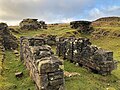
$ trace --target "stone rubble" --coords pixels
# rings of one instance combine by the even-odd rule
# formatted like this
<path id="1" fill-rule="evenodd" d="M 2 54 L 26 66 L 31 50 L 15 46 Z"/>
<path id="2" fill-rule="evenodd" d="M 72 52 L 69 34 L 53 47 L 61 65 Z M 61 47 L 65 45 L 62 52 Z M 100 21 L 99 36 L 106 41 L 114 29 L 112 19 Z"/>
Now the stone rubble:
<path id="1" fill-rule="evenodd" d="M 70 24 L 71 28 L 75 29 L 79 29 L 78 30 L 80 33 L 89 34 L 93 31 L 93 29 L 91 25 L 91 22 L 87 21 L 72 21 L 74 22 L 70 22 Z"/>
<path id="2" fill-rule="evenodd" d="M 16 78 L 21 78 L 23 76 L 23 72 L 16 72 L 15 74 Z"/>
<path id="3" fill-rule="evenodd" d="M 44 21 L 36 21 L 39 19 L 31 19 L 27 18 L 29 19 L 24 19 L 20 22 L 19 26 L 21 27 L 19 28 L 26 30 L 24 29 L 28 30 L 41 29 L 47 29 L 47 23 L 46 25 Z"/>
<path id="4" fill-rule="evenodd" d="M 10 33 L 8 26 L 6 23 L 0 23 L 0 38 L 2 43 L 0 43 L 4 46 L 5 50 L 15 50 L 17 47 L 18 49 L 17 38 Z"/>
<path id="5" fill-rule="evenodd" d="M 82 66 L 86 67 L 90 69 L 94 72 L 96 72 L 103 75 L 107 75 L 111 73 L 112 70 L 116 69 L 117 65 L 117 63 L 114 59 L 113 61 L 113 52 L 111 51 L 107 51 L 94 45 L 91 45 L 91 41 L 90 43 L 89 39 L 83 38 L 74 38 L 76 37 L 65 38 L 61 37 L 61 39 L 60 37 L 57 43 L 56 53 L 58 56 L 62 56 L 65 60 L 66 59 L 70 60 L 70 62 L 77 63 L 81 66 Z"/>
<path id="6" fill-rule="evenodd" d="M 37 89 L 38 90 L 64 90 L 64 75 L 63 70 L 59 67 L 62 65 L 63 65 L 61 61 L 56 57 L 51 49 L 51 47 L 47 45 L 45 45 L 44 40 L 45 39 L 39 38 L 22 37 L 20 39 L 21 54 L 20 57 L 21 55 L 21 60 L 23 60 L 26 66 L 30 73 L 30 75 L 34 81 L 36 85 Z"/>
<path id="7" fill-rule="evenodd" d="M 10 32 L 7 24 L 5 23 L 0 23 L 0 75 L 2 75 L 3 69 L 3 63 L 5 59 L 5 50 L 13 50 L 17 48 L 18 46 L 17 42 L 16 44 L 17 40 L 16 37 L 13 36 Z"/>
<path id="8" fill-rule="evenodd" d="M 64 74 L 65 77 L 69 77 L 80 76 L 80 74 L 75 72 L 69 72 L 65 71 Z"/>
<path id="9" fill-rule="evenodd" d="M 52 46 L 52 45 L 56 45 L 56 40 L 57 36 L 55 35 L 48 35 L 44 34 L 42 35 L 36 35 L 36 37 L 43 38 L 44 38 L 45 44 Z"/>

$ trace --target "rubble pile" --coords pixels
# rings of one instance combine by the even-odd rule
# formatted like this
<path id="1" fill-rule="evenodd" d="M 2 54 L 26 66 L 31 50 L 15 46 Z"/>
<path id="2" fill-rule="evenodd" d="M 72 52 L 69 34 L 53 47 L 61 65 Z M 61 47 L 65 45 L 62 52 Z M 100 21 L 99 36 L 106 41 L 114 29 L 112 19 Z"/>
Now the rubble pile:
<path id="1" fill-rule="evenodd" d="M 2 34 L 2 30 L 1 32 L 2 26 L 0 24 L 0 75 L 2 75 L 3 69 L 3 62 L 5 58 L 4 47 L 2 44 L 3 39 Z"/>
<path id="2" fill-rule="evenodd" d="M 10 33 L 8 26 L 6 23 L 0 23 L 0 37 L 2 45 L 3 45 L 6 50 L 13 50 L 17 48 L 18 48 L 17 39 L 17 38 Z"/>
<path id="3" fill-rule="evenodd" d="M 4 53 L 5 50 L 1 42 L 1 38 L 0 41 L 0 75 L 2 75 L 3 69 L 3 64 L 5 57 L 5 51 Z"/>
<path id="4" fill-rule="evenodd" d="M 21 37 L 20 40 L 21 53 L 20 57 L 21 55 L 21 60 L 23 60 L 26 66 L 30 73 L 30 75 L 34 81 L 36 85 L 37 89 L 38 90 L 64 90 L 64 75 L 63 71 L 60 67 L 62 64 L 62 62 L 56 57 L 51 49 L 51 47 L 47 45 L 46 46 L 43 38 L 35 38 L 25 37 Z"/>
<path id="5" fill-rule="evenodd" d="M 19 23 L 20 28 L 26 30 L 24 29 L 28 30 L 41 29 L 47 29 L 47 23 L 46 25 L 44 21 L 36 21 L 39 19 L 23 19 L 20 23 L 20 25 Z"/>
<path id="6" fill-rule="evenodd" d="M 91 41 L 90 43 L 89 39 L 83 38 L 77 38 L 77 39 L 73 37 L 67 38 L 65 38 L 61 37 L 57 42 L 57 48 L 56 52 L 58 56 L 62 56 L 65 59 L 67 59 L 74 63 L 78 63 L 81 66 L 83 66 L 93 71 L 94 72 L 104 75 L 106 75 L 110 74 L 112 70 L 113 70 L 117 67 L 117 63 L 114 59 L 113 61 L 113 52 L 104 50 L 103 49 L 93 45 L 91 45 Z"/>
<path id="7" fill-rule="evenodd" d="M 93 28 L 91 26 L 91 22 L 87 21 L 72 21 L 74 22 L 70 22 L 70 24 L 71 28 L 75 29 L 79 29 L 77 30 L 81 33 L 88 34 L 92 32 L 93 30 Z"/>
<path id="8" fill-rule="evenodd" d="M 52 45 L 56 45 L 56 40 L 57 36 L 55 35 L 51 35 L 41 34 L 43 35 L 38 35 L 35 37 L 44 38 L 45 45 L 46 44 L 52 46 Z"/>

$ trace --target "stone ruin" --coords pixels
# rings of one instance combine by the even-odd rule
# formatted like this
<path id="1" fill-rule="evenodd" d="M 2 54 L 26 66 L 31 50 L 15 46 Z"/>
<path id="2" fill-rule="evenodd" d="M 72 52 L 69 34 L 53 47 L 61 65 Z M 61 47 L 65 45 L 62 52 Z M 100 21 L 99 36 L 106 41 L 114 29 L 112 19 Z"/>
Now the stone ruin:
<path id="1" fill-rule="evenodd" d="M 47 45 L 45 45 L 45 40 L 42 38 L 38 38 L 22 37 L 20 38 L 20 42 L 21 52 L 20 50 L 21 55 L 19 56 L 21 56 L 21 60 L 23 60 L 26 66 L 30 73 L 30 75 L 35 83 L 36 85 L 37 90 L 64 90 L 64 79 L 63 70 L 60 66 L 62 65 L 62 62 L 56 57 L 51 49 L 51 47 Z"/>
<path id="2" fill-rule="evenodd" d="M 2 75 L 3 69 L 3 64 L 5 57 L 5 52 L 4 54 L 5 50 L 5 49 L 1 42 L 2 40 L 0 38 L 0 75 Z"/>
<path id="3" fill-rule="evenodd" d="M 31 30 L 36 29 L 47 29 L 47 23 L 46 25 L 44 21 L 36 21 L 39 19 L 23 19 L 20 23 L 19 25 L 21 29 Z"/>
<path id="4" fill-rule="evenodd" d="M 113 53 L 112 51 L 108 51 L 104 50 L 103 49 L 93 45 L 91 45 L 91 41 L 90 43 L 89 39 L 83 38 L 73 38 L 75 37 L 65 38 L 61 37 L 57 42 L 57 47 L 56 52 L 58 56 L 62 56 L 65 59 L 70 60 L 70 62 L 80 64 L 78 65 L 83 66 L 90 70 L 91 70 L 96 73 L 98 73 L 102 75 L 106 75 L 110 74 L 112 70 L 116 69 L 117 65 L 117 63 L 114 59 L 113 61 Z"/>
<path id="5" fill-rule="evenodd" d="M 56 41 L 57 36 L 55 35 L 51 35 L 41 34 L 43 35 L 38 35 L 35 37 L 44 38 L 45 44 L 50 45 L 51 46 L 56 45 L 57 42 Z"/>
<path id="6" fill-rule="evenodd" d="M 78 30 L 80 33 L 89 34 L 93 31 L 93 28 L 91 26 L 91 22 L 87 21 L 72 21 L 74 22 L 70 22 L 70 24 L 71 28 L 75 29 L 79 29 Z"/>
<path id="7" fill-rule="evenodd" d="M 6 50 L 13 50 L 17 48 L 18 48 L 17 39 L 16 37 L 12 35 L 9 29 L 7 24 L 5 23 L 0 23 L 0 41 L 2 45 L 3 45 Z"/>

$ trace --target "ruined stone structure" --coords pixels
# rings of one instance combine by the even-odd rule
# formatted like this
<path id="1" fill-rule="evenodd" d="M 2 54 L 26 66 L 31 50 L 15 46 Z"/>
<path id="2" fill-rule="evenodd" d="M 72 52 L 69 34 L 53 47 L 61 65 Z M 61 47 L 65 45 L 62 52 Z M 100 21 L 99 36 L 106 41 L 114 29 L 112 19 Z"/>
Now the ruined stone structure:
<path id="1" fill-rule="evenodd" d="M 34 81 L 36 85 L 37 89 L 38 90 L 64 90 L 64 81 L 63 70 L 59 67 L 63 64 L 62 63 L 56 56 L 55 57 L 52 51 L 50 46 L 46 45 L 45 44 L 45 40 L 42 38 L 37 38 L 21 37 L 20 43 L 21 45 L 20 44 L 21 50 L 21 60 L 23 60 L 26 66 L 30 73 L 30 75 Z"/>
<path id="2" fill-rule="evenodd" d="M 44 38 L 45 44 L 52 46 L 52 45 L 56 45 L 57 42 L 56 41 L 57 36 L 55 35 L 51 35 L 41 34 L 43 35 L 38 35 L 35 37 L 39 37 Z"/>
<path id="3" fill-rule="evenodd" d="M 3 37 L 2 36 L 3 32 L 2 29 L 3 29 L 7 26 L 5 24 L 1 23 L 0 28 L 0 76 L 2 74 L 3 70 L 3 62 L 5 58 L 5 54 L 4 51 L 5 51 L 4 47 L 2 43 L 3 41 Z M 3 27 L 2 28 L 2 26 L 3 26 Z"/>
<path id="4" fill-rule="evenodd" d="M 1 38 L 0 41 L 0 75 L 2 75 L 3 69 L 3 64 L 5 57 L 5 53 L 4 52 L 5 50 L 1 42 Z"/>
<path id="5" fill-rule="evenodd" d="M 72 21 L 74 22 L 70 22 L 70 24 L 71 28 L 75 29 L 79 29 L 77 30 L 81 33 L 88 34 L 92 32 L 93 30 L 94 29 L 90 26 L 91 24 L 91 22 L 87 21 Z"/>
<path id="6" fill-rule="evenodd" d="M 0 23 L 0 41 L 2 45 L 3 45 L 6 50 L 13 50 L 17 48 L 18 48 L 17 39 L 17 38 L 10 33 L 8 26 L 6 23 Z"/>
<path id="7" fill-rule="evenodd" d="M 113 52 L 104 50 L 103 49 L 93 45 L 91 45 L 91 41 L 90 43 L 89 39 L 83 38 L 79 38 L 77 39 L 73 37 L 69 38 L 61 38 L 63 37 L 59 38 L 57 45 L 57 52 L 56 52 L 58 56 L 62 56 L 65 59 L 67 59 L 74 63 L 78 63 L 81 66 L 83 66 L 94 72 L 104 75 L 106 75 L 110 74 L 112 70 L 114 70 L 117 66 L 117 62 L 113 60 Z"/>
<path id="8" fill-rule="evenodd" d="M 40 22 L 36 21 L 39 19 L 23 19 L 23 21 L 21 21 L 19 25 L 21 29 L 31 30 L 36 29 L 47 29 L 47 23 L 46 25 L 44 21 L 38 21 Z"/>

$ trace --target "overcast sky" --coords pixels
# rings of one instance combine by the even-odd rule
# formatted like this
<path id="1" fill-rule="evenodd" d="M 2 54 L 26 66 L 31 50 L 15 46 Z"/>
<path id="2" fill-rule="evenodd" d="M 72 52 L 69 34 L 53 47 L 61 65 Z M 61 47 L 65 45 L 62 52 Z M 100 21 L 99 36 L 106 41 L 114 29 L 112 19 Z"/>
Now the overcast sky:
<path id="1" fill-rule="evenodd" d="M 46 21 L 47 23 L 51 23 L 60 22 L 58 23 L 69 22 L 75 20 L 94 20 L 100 17 L 113 16 L 120 16 L 120 0 L 0 0 L 0 22 L 6 22 L 10 25 L 16 25 L 24 18 L 37 18 L 37 19 Z"/>

